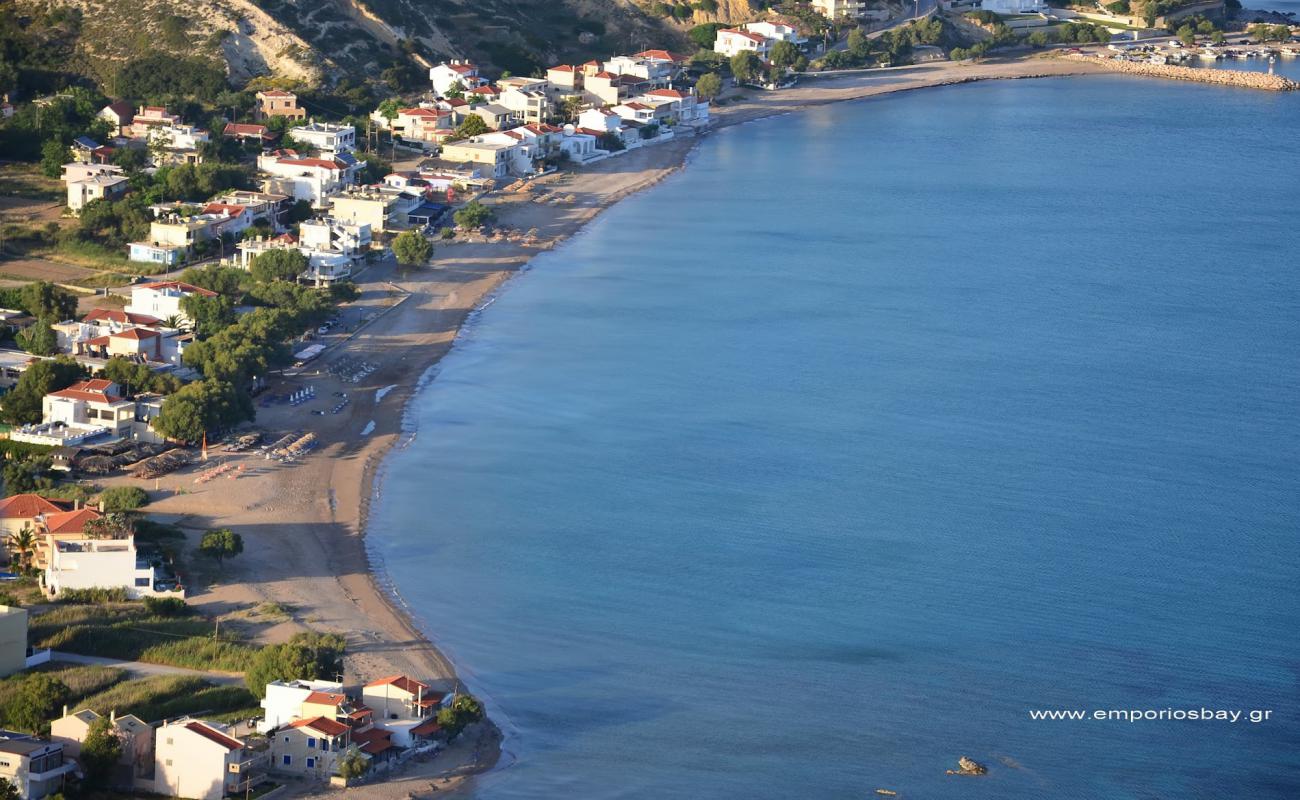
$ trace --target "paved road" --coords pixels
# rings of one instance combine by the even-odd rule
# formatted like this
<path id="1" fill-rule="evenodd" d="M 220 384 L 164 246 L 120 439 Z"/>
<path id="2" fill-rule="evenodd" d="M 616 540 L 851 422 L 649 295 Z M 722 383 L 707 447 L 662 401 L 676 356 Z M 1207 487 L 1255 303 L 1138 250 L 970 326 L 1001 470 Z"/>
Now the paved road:
<path id="1" fill-rule="evenodd" d="M 121 669 L 137 677 L 147 677 L 171 675 L 198 677 L 219 685 L 244 685 L 243 674 L 212 671 L 203 671 L 149 663 L 81 655 L 57 651 L 51 651 L 51 661 L 83 665 L 105 666 Z"/>

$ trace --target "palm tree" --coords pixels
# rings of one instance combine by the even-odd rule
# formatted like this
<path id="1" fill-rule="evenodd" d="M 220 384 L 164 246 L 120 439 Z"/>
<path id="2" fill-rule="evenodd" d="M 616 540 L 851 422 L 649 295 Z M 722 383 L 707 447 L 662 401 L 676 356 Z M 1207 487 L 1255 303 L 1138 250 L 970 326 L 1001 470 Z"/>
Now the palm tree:
<path id="1" fill-rule="evenodd" d="M 164 327 L 178 330 L 182 330 L 186 329 L 187 325 L 185 318 L 179 315 L 171 315 L 162 320 L 161 323 Z"/>
<path id="2" fill-rule="evenodd" d="M 23 528 L 18 532 L 10 534 L 8 538 L 8 546 L 12 553 L 17 556 L 20 568 L 25 569 L 29 564 L 36 545 L 36 536 L 29 524 L 24 524 Z"/>

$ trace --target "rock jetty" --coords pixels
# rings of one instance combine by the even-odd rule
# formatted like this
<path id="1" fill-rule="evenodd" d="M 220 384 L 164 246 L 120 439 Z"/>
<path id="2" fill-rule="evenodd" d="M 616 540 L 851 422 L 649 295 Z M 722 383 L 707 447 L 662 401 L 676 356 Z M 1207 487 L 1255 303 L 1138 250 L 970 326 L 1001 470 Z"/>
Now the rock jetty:
<path id="1" fill-rule="evenodd" d="M 1222 70 L 1150 63 L 1075 54 L 1067 54 L 1061 57 L 1071 60 L 1091 62 L 1115 72 L 1168 79 L 1189 81 L 1272 91 L 1294 91 L 1300 88 L 1300 84 L 1282 76 L 1274 74 L 1236 70 Z"/>

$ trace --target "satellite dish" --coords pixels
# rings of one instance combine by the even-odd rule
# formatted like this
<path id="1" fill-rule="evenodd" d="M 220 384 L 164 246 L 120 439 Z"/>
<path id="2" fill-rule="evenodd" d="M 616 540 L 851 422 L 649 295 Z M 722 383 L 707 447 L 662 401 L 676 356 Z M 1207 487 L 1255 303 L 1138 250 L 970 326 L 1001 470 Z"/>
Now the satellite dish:
<path id="1" fill-rule="evenodd" d="M 575 133 L 576 127 L 571 123 L 566 123 L 563 128 L 565 134 L 571 136 Z"/>

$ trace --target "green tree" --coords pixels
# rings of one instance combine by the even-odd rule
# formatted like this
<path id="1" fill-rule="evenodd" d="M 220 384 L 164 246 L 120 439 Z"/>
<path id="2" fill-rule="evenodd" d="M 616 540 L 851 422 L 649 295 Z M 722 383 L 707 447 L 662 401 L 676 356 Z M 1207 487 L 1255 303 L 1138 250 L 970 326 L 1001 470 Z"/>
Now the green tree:
<path id="1" fill-rule="evenodd" d="M 339 775 L 348 780 L 361 777 L 367 773 L 371 766 L 371 760 L 362 755 L 356 748 L 351 748 L 338 763 Z"/>
<path id="2" fill-rule="evenodd" d="M 135 519 L 126 513 L 118 512 L 112 512 L 104 514 L 85 523 L 84 532 L 88 538 L 101 540 L 124 539 L 133 535 L 135 531 Z"/>
<path id="3" fill-rule="evenodd" d="M 7 495 L 29 493 L 53 488 L 54 482 L 50 476 L 51 460 L 48 456 L 38 455 L 29 455 L 5 461 L 0 474 L 4 483 L 4 490 Z"/>
<path id="4" fill-rule="evenodd" d="M 401 103 L 395 98 L 390 98 L 381 102 L 377 109 L 378 113 L 386 119 L 390 121 L 396 118 L 401 107 Z"/>
<path id="5" fill-rule="evenodd" d="M 697 94 L 702 98 L 706 100 L 711 100 L 717 97 L 722 91 L 722 78 L 716 73 L 709 72 L 703 75 L 697 80 L 696 87 Z"/>
<path id="6" fill-rule="evenodd" d="M 74 294 L 52 283 L 42 281 L 24 285 L 20 295 L 23 310 L 36 317 L 47 317 L 56 321 L 70 320 L 77 314 L 78 300 Z"/>
<path id="7" fill-rule="evenodd" d="M 215 559 L 219 566 L 223 566 L 225 559 L 235 557 L 243 552 L 243 545 L 242 536 L 226 528 L 209 530 L 203 534 L 199 548 L 200 552 L 206 556 Z"/>
<path id="8" fill-rule="evenodd" d="M 762 72 L 762 62 L 754 53 L 745 51 L 733 55 L 730 60 L 731 71 L 737 83 L 746 83 L 751 81 Z"/>
<path id="9" fill-rule="evenodd" d="M 1196 30 L 1189 25 L 1184 25 L 1178 29 L 1176 35 L 1182 43 L 1188 46 L 1194 46 L 1196 42 Z"/>
<path id="10" fill-rule="evenodd" d="M 475 199 L 453 213 L 453 218 L 456 224 L 462 229 L 471 230 L 480 228 L 493 218 L 495 212 Z"/>
<path id="11" fill-rule="evenodd" d="M 29 566 L 37 544 L 37 537 L 35 531 L 31 528 L 29 523 L 24 523 L 23 527 L 16 532 L 9 534 L 7 541 L 8 550 L 16 557 L 19 568 L 25 569 Z"/>
<path id="12" fill-rule="evenodd" d="M 464 119 L 456 129 L 455 134 L 455 138 L 460 139 L 466 139 L 487 133 L 491 130 L 483 118 L 475 114 L 471 114 Z"/>
<path id="13" fill-rule="evenodd" d="M 251 273 L 254 280 L 261 282 L 267 282 L 276 280 L 293 281 L 308 268 L 308 259 L 300 250 L 285 248 L 275 248 L 267 251 L 255 257 L 252 262 Z"/>
<path id="14" fill-rule="evenodd" d="M 789 68 L 798 60 L 801 54 L 798 49 L 791 41 L 780 40 L 773 45 L 770 52 L 769 59 L 773 65 L 782 70 Z"/>
<path id="15" fill-rule="evenodd" d="M 62 166 L 70 160 L 68 149 L 60 139 L 51 139 L 42 144 L 40 164 L 42 173 L 49 178 L 58 178 L 62 173 Z"/>
<path id="16" fill-rule="evenodd" d="M 6 778 L 0 778 L 0 800 L 24 800 L 24 797 L 16 785 Z"/>
<path id="17" fill-rule="evenodd" d="M 476 723 L 482 720 L 484 716 L 484 710 L 481 702 L 471 694 L 459 694 L 451 705 L 440 709 L 436 718 L 448 741 L 454 740 L 468 725 Z"/>
<path id="18" fill-rule="evenodd" d="M 106 512 L 117 513 L 137 510 L 149 502 L 148 494 L 140 486 L 113 486 L 102 492 L 99 498 Z"/>
<path id="19" fill-rule="evenodd" d="M 446 91 L 444 96 L 449 99 L 464 99 L 465 87 L 461 81 L 457 80 L 450 85 Z"/>
<path id="20" fill-rule="evenodd" d="M 426 237 L 415 231 L 408 230 L 398 235 L 392 243 L 392 250 L 399 264 L 410 266 L 418 265 L 426 263 L 432 254 L 432 245 Z"/>
<path id="21" fill-rule="evenodd" d="M 122 753 L 122 742 L 107 717 L 100 717 L 90 724 L 86 737 L 81 744 L 79 759 L 83 770 L 86 785 L 93 787 L 105 787 L 109 785 L 116 765 Z"/>
<path id="22" fill-rule="evenodd" d="M 194 293 L 181 298 L 181 307 L 190 321 L 190 327 L 201 339 L 215 336 L 236 322 L 234 302 L 229 295 L 206 296 Z"/>
<path id="23" fill-rule="evenodd" d="M 31 673 L 22 677 L 0 707 L 0 711 L 6 722 L 6 726 L 34 734 L 41 734 L 62 705 L 71 700 L 71 693 L 66 685 L 45 673 Z"/>
<path id="24" fill-rule="evenodd" d="M 6 422 L 14 424 L 30 424 L 40 422 L 42 417 L 42 400 L 46 394 L 64 389 L 86 376 L 84 368 L 69 356 L 58 356 L 53 359 L 36 361 L 23 372 L 16 386 L 0 399 L 0 414 Z"/>
<path id="25" fill-rule="evenodd" d="M 201 267 L 192 267 L 183 271 L 180 277 L 181 281 L 222 294 L 234 297 L 239 295 L 248 275 L 243 269 L 214 264 Z"/>
<path id="26" fill-rule="evenodd" d="M 277 680 L 335 678 L 341 670 L 346 641 L 341 635 L 314 633 L 298 633 L 287 643 L 264 647 L 256 654 L 245 672 L 245 682 L 250 692 L 260 698 L 265 696 L 266 685 Z"/>
<path id="27" fill-rule="evenodd" d="M 866 36 L 860 28 L 854 28 L 848 35 L 846 43 L 846 51 L 849 55 L 856 63 L 860 64 L 864 62 L 870 57 L 871 51 L 871 42 Z"/>
<path id="28" fill-rule="evenodd" d="M 23 350 L 34 355 L 43 356 L 51 356 L 58 352 L 58 340 L 48 318 L 42 316 L 34 323 L 14 336 L 15 341 Z"/>
<path id="29" fill-rule="evenodd" d="M 253 417 L 252 404 L 247 394 L 238 390 L 230 382 L 209 378 L 205 380 L 188 384 L 170 395 L 163 402 L 161 410 L 152 425 L 157 432 L 170 439 L 192 443 L 200 442 L 206 432 L 232 426 Z"/>
<path id="30" fill-rule="evenodd" d="M 693 27 L 687 31 L 687 36 L 699 49 L 712 50 L 715 45 L 717 37 L 717 31 L 727 27 L 724 23 L 704 23 Z"/>

